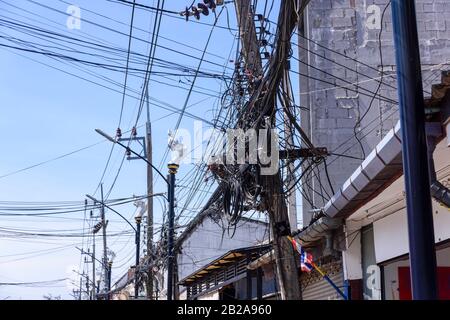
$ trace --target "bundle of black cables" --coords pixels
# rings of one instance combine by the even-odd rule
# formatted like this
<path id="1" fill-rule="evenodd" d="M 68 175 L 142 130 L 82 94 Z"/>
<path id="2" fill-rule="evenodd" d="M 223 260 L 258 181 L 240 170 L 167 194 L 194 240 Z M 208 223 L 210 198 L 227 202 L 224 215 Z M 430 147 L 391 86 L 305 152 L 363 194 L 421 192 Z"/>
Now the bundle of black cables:
<path id="1" fill-rule="evenodd" d="M 236 225 L 240 218 L 242 211 L 243 211 L 244 195 L 241 183 L 236 180 L 231 180 L 233 181 L 226 182 L 223 187 L 224 194 L 223 195 L 223 205 L 224 213 L 227 218 L 229 225 Z"/>

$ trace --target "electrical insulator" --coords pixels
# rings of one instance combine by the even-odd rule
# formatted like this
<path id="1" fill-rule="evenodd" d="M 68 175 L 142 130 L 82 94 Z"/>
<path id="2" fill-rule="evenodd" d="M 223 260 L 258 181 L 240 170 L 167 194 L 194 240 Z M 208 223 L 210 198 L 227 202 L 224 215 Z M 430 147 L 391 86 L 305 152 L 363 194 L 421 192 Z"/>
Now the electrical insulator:
<path id="1" fill-rule="evenodd" d="M 120 139 L 122 137 L 122 133 L 120 128 L 117 128 L 116 133 L 116 137 Z"/>
<path id="2" fill-rule="evenodd" d="M 133 127 L 131 131 L 132 136 L 135 137 L 137 136 L 137 131 L 136 127 Z"/>
<path id="3" fill-rule="evenodd" d="M 199 20 L 200 18 L 200 11 L 198 10 L 196 6 L 192 6 L 192 12 L 196 19 Z"/>
<path id="4" fill-rule="evenodd" d="M 213 11 L 215 10 L 216 6 L 217 6 L 215 1 L 213 0 L 203 0 L 204 3 Z M 219 3 L 223 3 L 223 1 L 216 1 Z"/>
<path id="5" fill-rule="evenodd" d="M 271 57 L 269 52 L 263 52 L 263 59 L 270 59 L 270 57 Z"/>
<path id="6" fill-rule="evenodd" d="M 200 10 L 203 15 L 207 16 L 209 15 L 209 11 L 208 7 L 204 4 L 202 3 L 198 3 L 197 6 L 199 10 Z"/>
<path id="7" fill-rule="evenodd" d="M 190 13 L 188 8 L 187 6 L 183 14 L 185 15 L 185 18 L 187 22 L 189 19 Z"/>
<path id="8" fill-rule="evenodd" d="M 260 46 L 267 46 L 268 45 L 268 41 L 266 39 L 262 39 L 261 41 L 260 39 Z"/>
<path id="9" fill-rule="evenodd" d="M 129 157 L 131 156 L 131 151 L 128 147 L 126 150 L 126 154 L 128 158 Z"/>

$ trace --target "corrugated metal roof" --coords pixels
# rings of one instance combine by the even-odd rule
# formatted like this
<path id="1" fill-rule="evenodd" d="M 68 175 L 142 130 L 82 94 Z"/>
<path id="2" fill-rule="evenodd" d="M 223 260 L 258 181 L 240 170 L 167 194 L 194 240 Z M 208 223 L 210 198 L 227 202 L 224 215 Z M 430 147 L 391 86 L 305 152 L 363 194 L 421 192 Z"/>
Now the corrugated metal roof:
<path id="1" fill-rule="evenodd" d="M 180 281 L 179 284 L 184 285 L 197 280 L 209 274 L 216 269 L 220 269 L 222 266 L 227 265 L 236 261 L 247 255 L 249 253 L 265 252 L 271 248 L 271 244 L 262 245 L 242 248 L 231 250 L 226 253 L 193 273 L 189 275 Z"/>

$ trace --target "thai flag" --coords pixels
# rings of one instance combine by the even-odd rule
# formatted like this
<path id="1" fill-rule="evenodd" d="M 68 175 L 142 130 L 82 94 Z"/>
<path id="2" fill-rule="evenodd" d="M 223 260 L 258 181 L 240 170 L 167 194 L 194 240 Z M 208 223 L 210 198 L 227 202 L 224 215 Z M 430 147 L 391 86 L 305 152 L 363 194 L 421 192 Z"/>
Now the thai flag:
<path id="1" fill-rule="evenodd" d="M 300 244 L 294 239 L 292 237 L 292 243 L 295 250 L 300 254 L 300 258 L 301 270 L 304 272 L 311 272 L 313 268 L 313 258 L 311 254 L 304 251 Z"/>
<path id="2" fill-rule="evenodd" d="M 312 263 L 313 263 L 312 260 L 313 259 L 311 254 L 306 252 L 302 250 L 302 252 L 300 256 L 301 268 L 302 271 L 305 272 L 311 272 L 313 268 Z"/>

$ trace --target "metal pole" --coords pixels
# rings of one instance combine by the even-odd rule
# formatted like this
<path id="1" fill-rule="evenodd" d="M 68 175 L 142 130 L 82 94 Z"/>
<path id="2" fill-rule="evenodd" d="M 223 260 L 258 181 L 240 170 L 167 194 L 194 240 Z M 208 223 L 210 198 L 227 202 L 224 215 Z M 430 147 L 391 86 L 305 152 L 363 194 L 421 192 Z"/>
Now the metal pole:
<path id="1" fill-rule="evenodd" d="M 167 300 L 173 300 L 173 266 L 174 258 L 173 254 L 174 240 L 174 204 L 175 178 L 179 165 L 175 164 L 168 164 L 169 172 L 169 181 L 168 188 L 169 206 L 168 223 L 169 221 L 168 230 L 168 256 L 167 279 Z"/>
<path id="2" fill-rule="evenodd" d="M 415 9 L 415 1 L 393 0 L 391 4 L 392 10 L 393 31 L 396 54 L 400 119 L 402 135 L 403 168 L 405 184 L 408 225 L 410 260 L 413 300 L 437 299 L 437 293 L 435 244 L 427 156 L 427 150 L 425 130 L 425 113 L 421 73 L 421 69 Z"/>
<path id="3" fill-rule="evenodd" d="M 79 296 L 78 300 L 83 300 L 81 299 L 82 293 L 82 278 L 83 278 L 80 273 L 80 277 L 79 290 Z"/>
<path id="4" fill-rule="evenodd" d="M 147 202 L 147 254 L 150 259 L 150 266 L 147 272 L 147 276 L 148 275 L 146 284 L 147 298 L 153 301 L 153 270 L 152 261 L 151 257 L 153 256 L 153 199 L 150 195 L 154 194 L 153 193 L 153 168 L 147 163 L 147 194 L 149 195 Z M 149 163 L 153 163 L 152 156 L 152 137 L 150 117 L 149 98 L 149 93 L 147 87 L 147 116 L 146 135 L 147 153 L 146 157 Z"/>
<path id="5" fill-rule="evenodd" d="M 105 291 L 108 291 L 108 285 L 109 287 L 108 280 L 108 271 L 107 266 L 108 262 L 107 255 L 107 246 L 106 231 L 105 210 L 104 201 L 103 188 L 103 184 L 101 184 L 101 202 L 102 200 L 101 209 L 102 230 L 103 236 L 103 260 L 104 280 L 104 285 Z"/>
<path id="6" fill-rule="evenodd" d="M 137 299 L 139 294 L 138 272 L 138 269 L 140 257 L 140 238 L 141 222 L 142 218 L 141 217 L 137 217 L 135 218 L 136 222 L 136 235 L 135 239 L 136 245 L 136 254 L 135 273 L 135 299 Z"/>
<path id="7" fill-rule="evenodd" d="M 92 258 L 92 281 L 93 285 L 92 292 L 92 300 L 95 300 L 96 290 L 96 280 L 95 275 L 96 271 L 95 264 L 95 233 L 93 233 L 93 250 L 91 258 Z"/>
<path id="8" fill-rule="evenodd" d="M 86 288 L 87 300 L 90 299 L 88 300 L 92 300 L 92 297 L 90 297 L 89 292 L 90 283 L 89 282 L 89 276 L 87 273 L 86 278 Z"/>
<path id="9" fill-rule="evenodd" d="M 108 264 L 108 289 L 107 293 L 108 291 L 107 300 L 111 299 L 110 298 L 111 285 L 112 275 L 112 266 L 113 262 L 111 261 L 109 261 Z"/>

